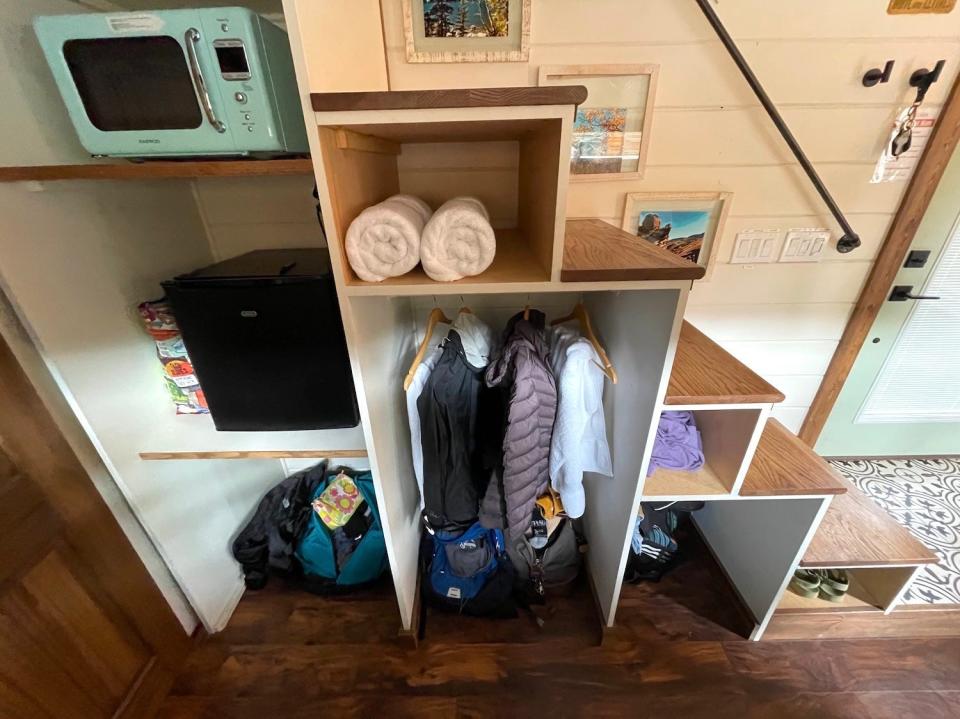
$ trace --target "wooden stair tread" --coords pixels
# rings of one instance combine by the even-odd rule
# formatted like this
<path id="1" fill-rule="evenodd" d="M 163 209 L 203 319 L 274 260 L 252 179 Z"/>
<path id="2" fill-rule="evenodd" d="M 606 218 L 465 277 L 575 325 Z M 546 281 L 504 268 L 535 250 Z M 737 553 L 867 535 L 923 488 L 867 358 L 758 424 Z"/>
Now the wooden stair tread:
<path id="1" fill-rule="evenodd" d="M 695 280 L 704 276 L 705 269 L 658 246 L 639 239 L 620 229 L 601 220 L 593 219 L 573 219 L 566 222 L 563 260 L 560 279 L 564 282 L 636 281 L 641 280 Z"/>
<path id="2" fill-rule="evenodd" d="M 778 421 L 770 417 L 765 426 L 752 461 L 741 488 L 740 496 L 767 497 L 806 495 L 842 495 L 847 489 L 842 478 L 818 455 Z"/>
<path id="3" fill-rule="evenodd" d="M 452 89 L 352 92 L 311 93 L 311 107 L 316 112 L 371 110 L 395 110 L 429 108 L 455 108 L 554 105 L 579 105 L 587 98 L 587 89 L 581 85 L 559 86 Z"/>
<path id="4" fill-rule="evenodd" d="M 847 492 L 833 499 L 821 524 L 813 538 L 801 563 L 804 567 L 848 567 L 886 565 L 913 565 L 938 563 L 938 557 L 868 496 L 843 477 L 837 477 Z"/>
<path id="5" fill-rule="evenodd" d="M 774 387 L 688 322 L 684 320 L 665 399 L 667 405 L 777 403 L 784 401 L 784 395 Z"/>

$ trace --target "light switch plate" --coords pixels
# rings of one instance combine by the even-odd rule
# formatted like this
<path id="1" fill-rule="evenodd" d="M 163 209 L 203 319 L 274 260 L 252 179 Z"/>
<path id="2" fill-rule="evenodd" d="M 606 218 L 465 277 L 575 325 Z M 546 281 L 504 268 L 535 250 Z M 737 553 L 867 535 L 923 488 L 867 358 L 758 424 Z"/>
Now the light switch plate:
<path id="1" fill-rule="evenodd" d="M 822 228 L 798 228 L 788 230 L 778 262 L 819 262 L 830 240 L 830 231 Z"/>
<path id="2" fill-rule="evenodd" d="M 767 230 L 743 230 L 736 235 L 734 247 L 730 262 L 734 264 L 749 264 L 773 262 L 776 254 L 775 250 L 781 235 L 780 229 L 771 229 Z"/>

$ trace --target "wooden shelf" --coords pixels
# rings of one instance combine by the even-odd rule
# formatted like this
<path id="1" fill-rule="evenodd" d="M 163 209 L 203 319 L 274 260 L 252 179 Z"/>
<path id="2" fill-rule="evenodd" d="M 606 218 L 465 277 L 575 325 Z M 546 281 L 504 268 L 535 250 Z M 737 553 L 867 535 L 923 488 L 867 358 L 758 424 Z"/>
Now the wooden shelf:
<path id="1" fill-rule="evenodd" d="M 28 166 L 0 168 L 0 182 L 33 181 L 185 179 L 207 177 L 236 177 L 313 175 L 312 160 L 307 159 L 173 161 L 117 162 L 68 165 Z"/>
<path id="2" fill-rule="evenodd" d="M 580 105 L 587 97 L 586 87 L 579 85 L 560 86 L 457 89 L 319 93 L 311 93 L 312 110 L 319 112 L 335 111 L 396 110 L 431 108 L 460 108 L 550 105 Z"/>
<path id="3" fill-rule="evenodd" d="M 137 454 L 144 460 L 229 459 L 268 459 L 325 457 L 334 458 L 367 457 L 367 452 L 361 425 L 343 429 L 266 432 L 221 432 L 216 430 L 210 415 L 173 415 L 172 410 L 158 417 L 146 442 L 149 446 Z"/>
<path id="4" fill-rule="evenodd" d="M 672 470 L 659 468 L 646 479 L 643 490 L 644 499 L 651 497 L 661 498 L 668 497 L 717 496 L 729 494 L 730 490 L 713 471 L 709 464 L 705 464 L 701 469 L 694 471 Z"/>
<path id="5" fill-rule="evenodd" d="M 684 321 L 682 326 L 669 384 L 664 402 L 669 405 L 742 404 L 765 404 L 782 402 L 785 396 L 779 391 L 688 322 Z"/>
<path id="6" fill-rule="evenodd" d="M 460 293 L 492 291 L 511 292 L 511 285 L 517 285 L 516 291 L 529 291 L 530 283 L 548 283 L 550 279 L 549 272 L 541 266 L 534 253 L 518 230 L 504 230 L 496 229 L 497 249 L 495 259 L 489 268 L 481 274 L 452 282 L 438 282 L 429 278 L 420 264 L 410 272 L 398 277 L 388 278 L 381 282 L 367 282 L 354 278 L 347 281 L 346 290 L 349 295 L 426 295 L 438 293 Z"/>
<path id="7" fill-rule="evenodd" d="M 845 479 L 837 476 L 837 481 L 846 489 L 845 493 L 833 499 L 800 564 L 805 567 L 851 567 L 935 564 L 939 561 L 937 556 L 870 498 Z"/>
<path id="8" fill-rule="evenodd" d="M 768 418 L 752 461 L 741 488 L 740 495 L 757 497 L 841 495 L 847 490 L 842 478 L 818 455 L 775 419 Z"/>
<path id="9" fill-rule="evenodd" d="M 334 458 L 364 458 L 368 456 L 366 449 L 356 449 L 348 450 L 315 449 L 307 450 L 216 451 L 172 452 L 142 452 L 138 454 L 141 459 L 150 461 L 169 460 L 228 459 L 287 459 Z"/>
<path id="10" fill-rule="evenodd" d="M 651 243 L 645 242 L 614 226 L 601 220 L 591 219 L 567 220 L 566 226 L 561 281 L 568 282 L 634 281 L 651 280 L 695 280 L 703 277 L 706 269 Z"/>
<path id="11" fill-rule="evenodd" d="M 855 572 L 849 572 L 850 587 L 842 602 L 832 602 L 819 597 L 807 598 L 800 596 L 788 588 L 781 598 L 776 610 L 777 614 L 804 613 L 822 613 L 831 614 L 841 612 L 852 612 L 857 611 L 878 612 L 882 611 L 881 603 L 859 582 Z"/>

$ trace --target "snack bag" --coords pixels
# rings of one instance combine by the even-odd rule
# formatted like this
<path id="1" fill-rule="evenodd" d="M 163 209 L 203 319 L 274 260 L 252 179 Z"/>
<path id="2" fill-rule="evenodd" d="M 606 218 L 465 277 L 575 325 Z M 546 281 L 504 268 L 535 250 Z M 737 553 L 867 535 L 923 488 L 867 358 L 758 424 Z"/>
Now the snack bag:
<path id="1" fill-rule="evenodd" d="M 177 414 L 201 414 L 209 412 L 202 390 L 195 374 L 170 306 L 166 299 L 141 303 L 138 308 L 139 313 L 148 332 L 154 340 L 158 357 L 162 365 L 165 384 L 175 405 Z"/>

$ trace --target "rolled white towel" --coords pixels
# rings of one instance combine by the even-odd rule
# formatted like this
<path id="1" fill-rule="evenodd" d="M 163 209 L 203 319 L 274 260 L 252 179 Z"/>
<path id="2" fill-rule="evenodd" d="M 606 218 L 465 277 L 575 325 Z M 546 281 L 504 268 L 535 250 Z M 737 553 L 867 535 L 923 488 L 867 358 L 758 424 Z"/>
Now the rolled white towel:
<path id="1" fill-rule="evenodd" d="M 489 267 L 495 257 L 496 249 L 495 235 L 489 221 L 489 214 L 481 201 L 470 197 L 459 197 L 444 203 L 433 215 L 424 228 L 420 249 L 420 257 L 424 270 L 430 278 L 436 281 L 452 281 L 482 273 Z"/>
<path id="2" fill-rule="evenodd" d="M 421 236 L 425 226 L 431 215 L 430 207 L 418 198 L 408 195 L 395 195 L 380 203 L 364 210 L 354 220 L 347 231 L 345 244 L 348 262 L 361 280 L 379 282 L 386 278 L 402 275 L 413 269 L 419 263 Z"/>

